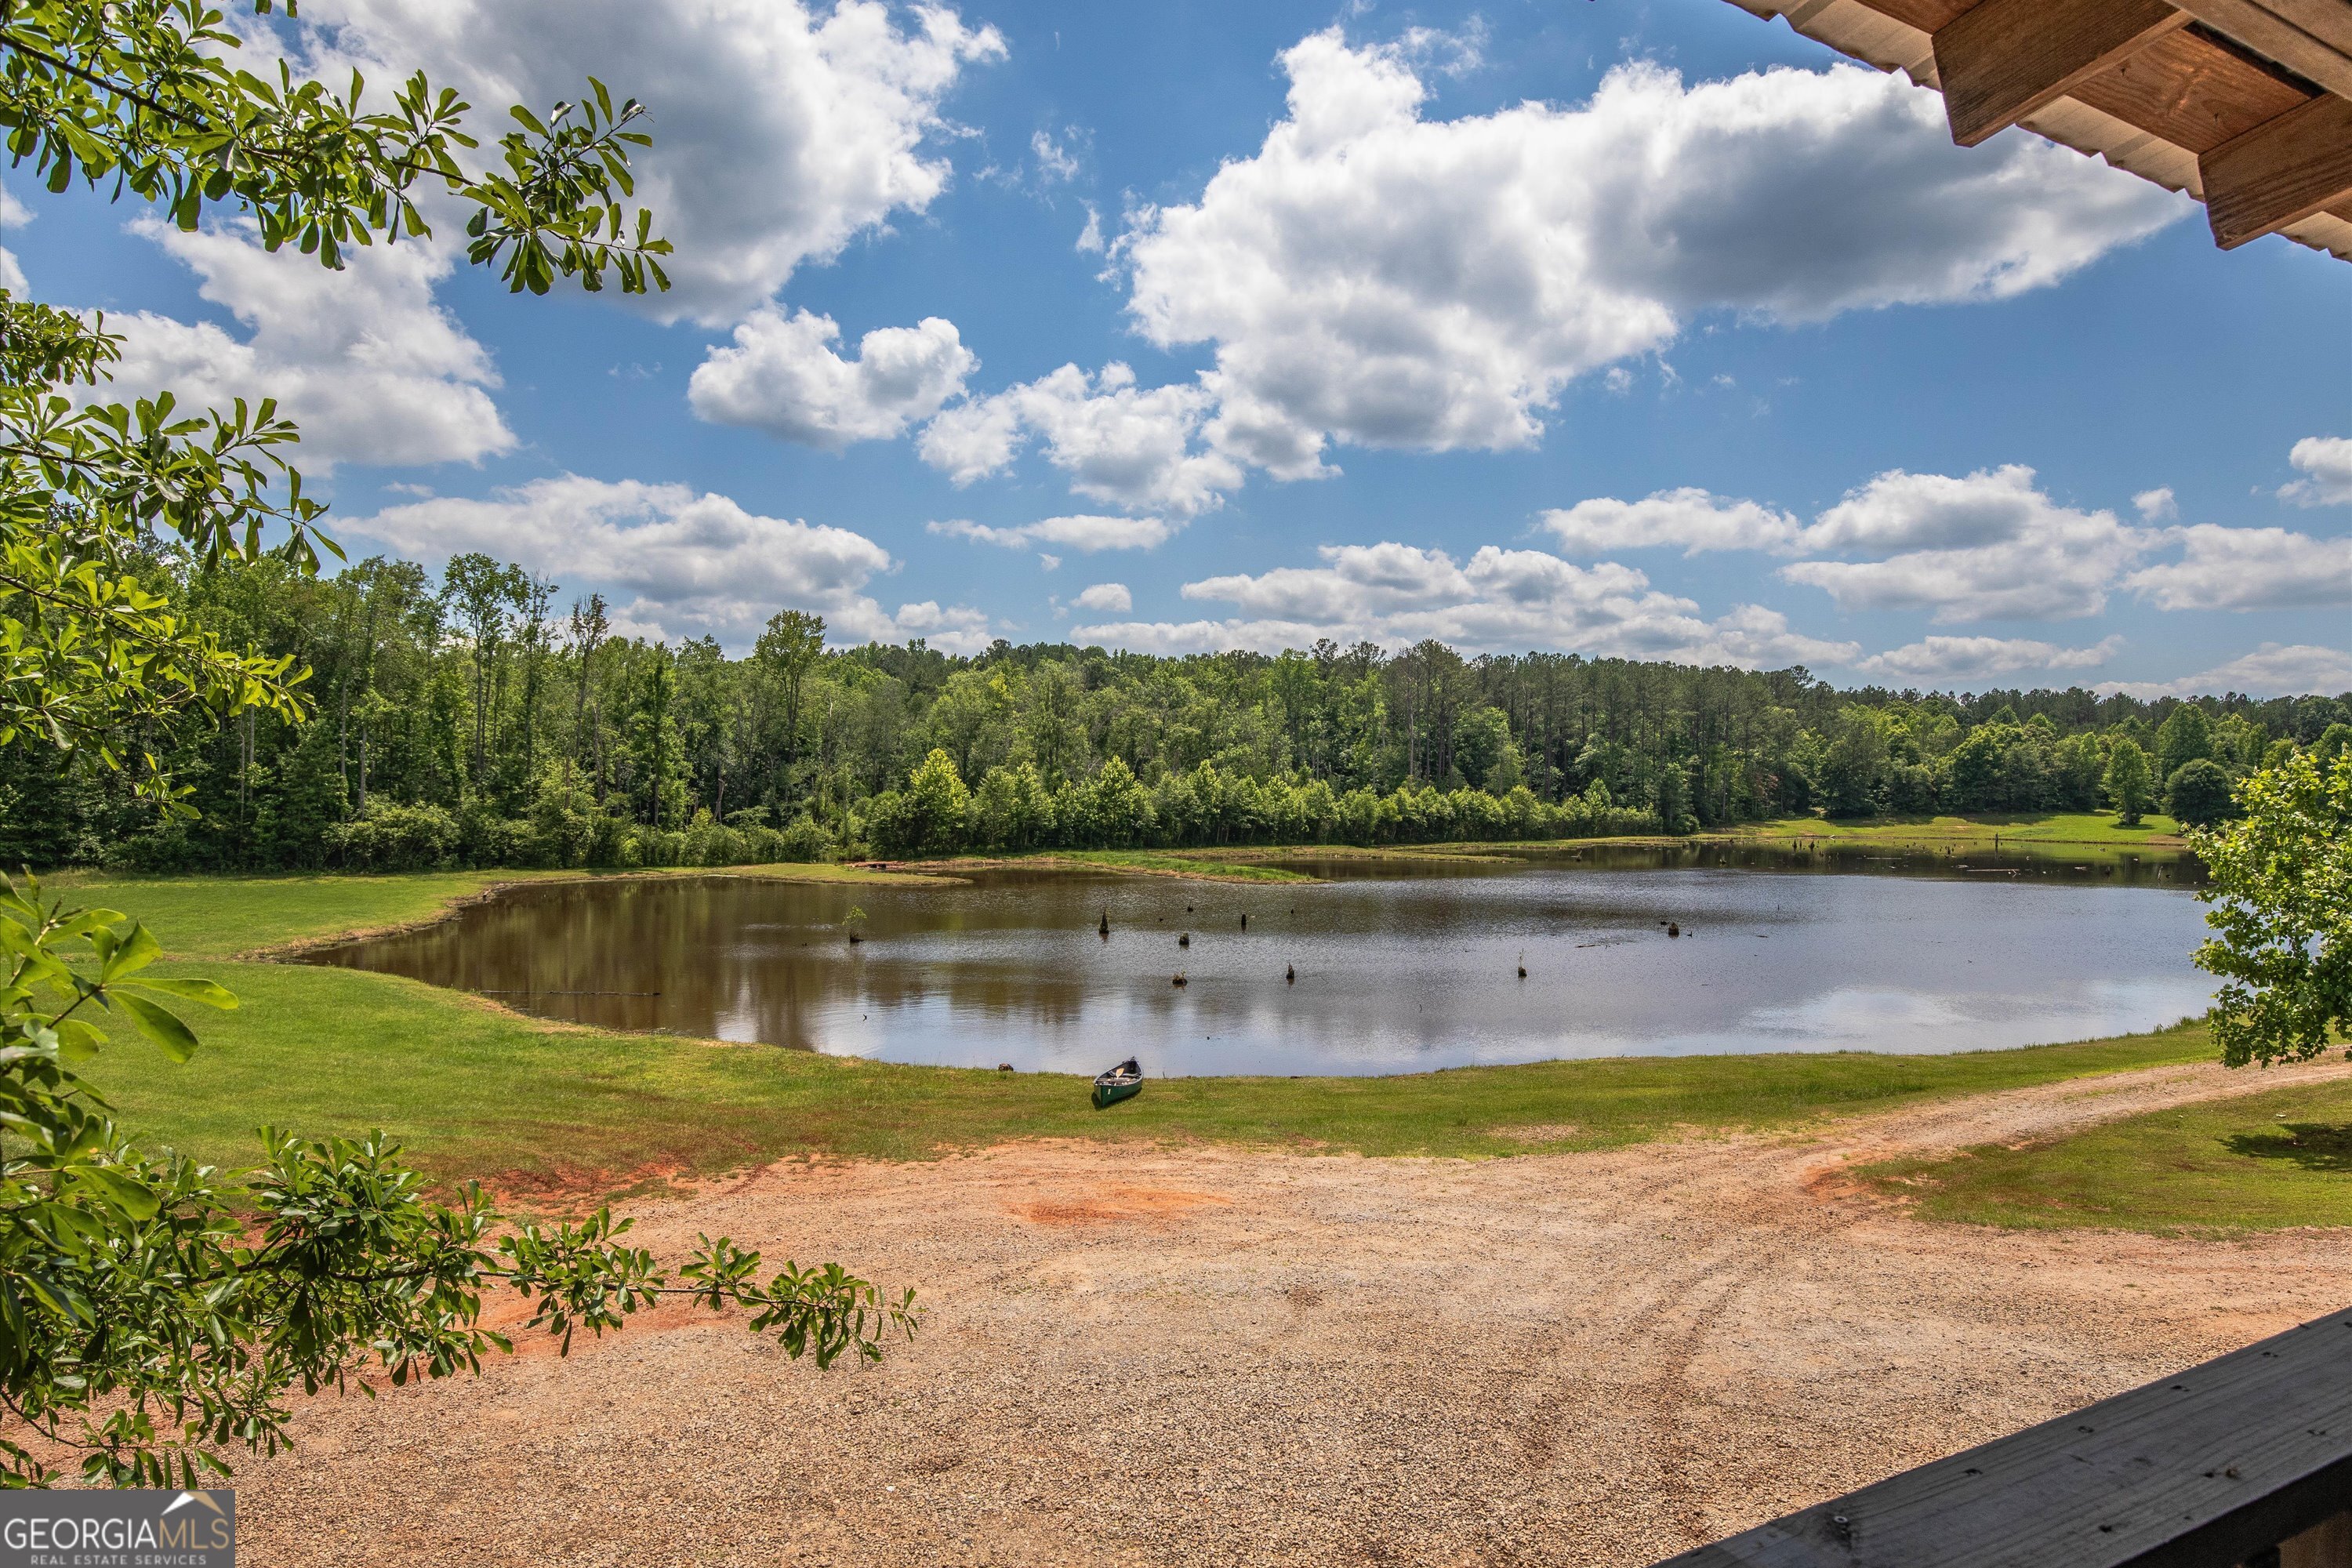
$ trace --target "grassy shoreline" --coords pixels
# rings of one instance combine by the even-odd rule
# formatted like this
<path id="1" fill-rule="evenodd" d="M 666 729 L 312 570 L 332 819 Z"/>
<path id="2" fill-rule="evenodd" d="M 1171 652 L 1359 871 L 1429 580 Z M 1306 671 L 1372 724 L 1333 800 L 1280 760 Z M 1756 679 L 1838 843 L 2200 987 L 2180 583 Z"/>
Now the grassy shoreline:
<path id="1" fill-rule="evenodd" d="M 377 875 L 290 873 L 253 877 L 167 876 L 71 871 L 41 879 L 45 898 L 67 895 L 72 904 L 115 908 L 143 921 L 173 958 L 279 958 L 353 937 L 383 934 L 436 923 L 466 906 L 512 886 L 541 882 L 692 876 L 742 877 L 781 880 L 869 885 L 936 884 L 957 879 L 942 875 L 819 863 L 783 863 L 763 866 L 601 870 L 494 869 Z"/>
<path id="2" fill-rule="evenodd" d="M 2269 1091 L 2145 1113 L 2046 1142 L 1974 1148 L 1948 1157 L 1894 1160 L 1857 1169 L 1857 1177 L 1924 1219 L 2022 1229 L 2119 1228 L 2162 1234 L 2223 1233 L 2352 1223 L 2352 1082 L 2284 1083 Z"/>
<path id="3" fill-rule="evenodd" d="M 1371 1078 L 1210 1078 L 1156 1080 L 1140 1099 L 1098 1115 L 1071 1076 L 920 1067 L 553 1024 L 391 976 L 266 961 L 269 955 L 345 933 L 429 921 L 501 885 L 578 873 L 478 872 L 371 878 L 66 879 L 77 900 L 108 904 L 151 922 L 171 954 L 161 972 L 211 974 L 240 995 L 238 1011 L 194 1018 L 205 1047 L 184 1068 L 126 1037 L 93 1064 L 90 1078 L 137 1134 L 225 1167 L 248 1163 L 262 1123 L 318 1134 L 382 1129 L 407 1143 L 422 1168 L 443 1182 L 480 1178 L 518 1194 L 605 1195 L 789 1158 L 919 1160 L 1030 1137 L 1221 1143 L 1335 1154 L 1481 1157 L 1611 1147 L 1655 1138 L 1799 1128 L 1823 1119 L 2147 1066 L 2210 1058 L 2201 1023 L 2116 1039 L 1945 1056 L 1851 1053 L 1600 1058 Z M 2179 1224 L 2157 1196 L 2135 1207 L 2086 1196 L 2058 1220 L 2015 1199 L 2042 1178 L 1988 1158 L 1967 1192 L 1923 1166 L 1871 1176 L 1931 1217 L 2032 1224 Z M 1182 875 L 1215 856 L 1107 855 L 1061 860 L 1073 868 Z M 721 873 L 884 884 L 919 880 L 919 872 L 785 866 Z M 2152 1122 L 2091 1161 L 2110 1188 L 2145 1165 L 2132 1151 L 2172 1135 Z M 2306 1195 L 2290 1223 L 2336 1223 L 2332 1197 Z"/>
<path id="4" fill-rule="evenodd" d="M 2055 848 L 2179 851 L 2188 847 L 2178 825 L 2168 817 L 2151 814 L 2137 826 L 2124 827 L 2112 813 L 1964 817 L 1944 816 L 1853 821 L 1806 818 L 1759 823 L 1699 837 L 1712 842 L 1809 844 L 1839 847 L 1906 847 L 2027 853 Z"/>
<path id="5" fill-rule="evenodd" d="M 1097 1114 L 1076 1076 L 908 1066 L 775 1048 L 585 1028 L 527 1018 L 491 1003 L 386 975 L 269 963 L 170 963 L 162 972 L 210 974 L 239 994 L 237 1011 L 197 1019 L 205 1047 L 184 1068 L 127 1037 L 93 1062 L 88 1075 L 135 1132 L 224 1167 L 250 1161 L 253 1128 L 267 1123 L 316 1134 L 383 1129 L 408 1144 L 422 1167 L 440 1180 L 482 1179 L 510 1190 L 604 1194 L 662 1178 L 708 1176 L 785 1158 L 919 1160 L 1029 1138 L 1222 1143 L 1318 1153 L 1472 1157 L 1603 1148 L 1682 1134 L 1790 1129 L 1820 1119 L 2210 1056 L 2200 1025 L 2118 1039 L 1948 1056 L 1841 1053 L 1601 1058 L 1372 1078 L 1201 1078 L 1154 1080 L 1139 1099 Z"/>

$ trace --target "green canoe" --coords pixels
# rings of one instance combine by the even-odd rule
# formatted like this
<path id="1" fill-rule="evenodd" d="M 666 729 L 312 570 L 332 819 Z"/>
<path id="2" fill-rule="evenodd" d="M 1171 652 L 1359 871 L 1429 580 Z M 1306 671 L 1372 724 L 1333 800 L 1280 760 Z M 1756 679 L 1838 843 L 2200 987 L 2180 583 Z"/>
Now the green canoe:
<path id="1" fill-rule="evenodd" d="M 1142 1086 L 1142 1073 L 1137 1060 L 1130 1058 L 1117 1067 L 1099 1075 L 1093 1080 L 1092 1103 L 1097 1110 L 1138 1095 Z"/>

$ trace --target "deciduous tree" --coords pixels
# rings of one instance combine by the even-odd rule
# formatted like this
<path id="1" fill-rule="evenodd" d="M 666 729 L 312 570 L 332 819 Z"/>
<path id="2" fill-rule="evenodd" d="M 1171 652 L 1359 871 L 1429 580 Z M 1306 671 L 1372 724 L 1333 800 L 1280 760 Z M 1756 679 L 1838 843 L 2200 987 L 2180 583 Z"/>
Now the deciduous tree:
<path id="1" fill-rule="evenodd" d="M 441 1205 L 383 1139 L 309 1141 L 265 1130 L 260 1165 L 234 1176 L 137 1149 L 76 1068 L 125 1023 L 182 1061 L 197 1042 L 173 1005 L 235 1005 L 214 982 L 153 973 L 157 939 L 117 911 L 73 909 L 0 880 L 0 1401 L 24 1426 L 0 1442 L 0 1484 L 47 1483 L 66 1451 L 92 1483 L 193 1485 L 239 1449 L 283 1446 L 291 1388 L 312 1392 L 376 1367 L 396 1383 L 469 1370 L 508 1341 L 479 1323 L 484 1291 L 510 1287 L 532 1301 L 532 1331 L 600 1333 L 665 1294 L 749 1309 L 793 1355 L 877 1354 L 885 1332 L 912 1329 L 911 1297 L 891 1300 L 831 1265 L 758 1279 L 759 1255 L 707 1238 L 675 1278 L 622 1238 L 629 1225 L 603 1212 L 575 1226 L 510 1222 L 473 1188 Z M 248 216 L 269 251 L 289 245 L 335 268 L 350 246 L 424 240 L 429 231 L 414 198 L 429 185 L 470 206 L 468 258 L 541 294 L 560 277 L 635 291 L 665 287 L 649 213 L 626 208 L 637 109 L 592 80 L 585 97 L 541 115 L 517 106 L 494 159 L 468 167 L 467 104 L 415 75 L 371 109 L 356 73 L 343 93 L 281 68 L 268 82 L 226 58 L 240 43 L 201 0 L 7 0 L 0 5 L 0 129 L 52 192 L 101 182 L 160 206 L 184 230 L 221 208 Z M 189 620 L 160 551 L 207 570 L 277 556 L 308 574 L 330 542 L 287 455 L 297 432 L 268 399 L 191 417 L 167 395 L 126 405 L 78 403 L 75 386 L 103 382 L 121 348 L 101 323 L 0 295 L 0 750 L 38 742 L 115 760 L 142 730 L 191 710 L 300 719 L 308 708 L 299 660 L 238 649 Z M 311 748 L 310 784 L 341 786 L 321 743 Z M 169 805 L 173 788 L 150 756 L 142 788 Z"/>
<path id="2" fill-rule="evenodd" d="M 2129 736 L 2118 737 L 2111 750 L 2104 781 L 2108 799 L 2124 825 L 2137 826 L 2154 801 L 2154 784 L 2147 754 Z"/>
<path id="3" fill-rule="evenodd" d="M 2352 754 L 2340 754 L 2326 764 L 2305 753 L 2246 779 L 2238 791 L 2242 816 L 2225 826 L 2195 832 L 2190 840 L 2209 869 L 2207 924 L 2217 932 L 2195 954 L 2200 966 L 2223 978 L 2211 1014 L 2214 1037 L 2230 1066 L 2305 1059 L 2320 1055 L 2352 1025 Z"/>

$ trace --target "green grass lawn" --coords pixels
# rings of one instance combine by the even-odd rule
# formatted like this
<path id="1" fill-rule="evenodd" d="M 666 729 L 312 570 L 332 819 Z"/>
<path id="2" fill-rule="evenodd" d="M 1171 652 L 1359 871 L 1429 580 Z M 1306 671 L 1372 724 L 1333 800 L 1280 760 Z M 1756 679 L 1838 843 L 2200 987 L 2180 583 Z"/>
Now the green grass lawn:
<path id="1" fill-rule="evenodd" d="M 2113 813 L 2020 816 L 1937 816 L 1862 821 L 1834 821 L 1808 817 L 1748 825 L 1711 837 L 1790 843 L 1808 839 L 1834 846 L 1906 847 L 2032 851 L 2056 847 L 2077 848 L 2173 849 L 2183 847 L 2179 825 L 2160 815 L 2147 816 L 2137 826 L 2124 826 Z"/>
<path id="2" fill-rule="evenodd" d="M 922 871 L 951 873 L 961 868 L 999 867 L 1042 869 L 1066 868 L 1096 869 L 1229 882 L 1292 883 L 1315 881 L 1313 877 L 1273 865 L 1256 863 L 1264 852 L 1205 850 L 1054 850 L 1015 855 L 959 858 L 909 863 Z"/>
<path id="3" fill-rule="evenodd" d="M 1369 1154 L 1486 1155 L 1618 1144 L 1689 1129 L 1760 1128 L 2210 1054 L 2200 1027 L 2087 1044 L 1932 1058 L 1852 1053 L 1602 1059 L 1379 1078 L 1168 1079 L 1108 1112 L 1090 1110 L 1083 1078 L 891 1065 L 784 1050 L 556 1026 L 399 978 L 332 968 L 221 963 L 165 967 L 219 978 L 240 996 L 237 1011 L 195 1018 L 205 1046 L 192 1063 L 176 1067 L 126 1032 L 88 1073 L 136 1131 L 217 1164 L 247 1160 L 253 1129 L 265 1122 L 314 1134 L 383 1129 L 409 1144 L 423 1166 L 442 1178 L 485 1177 L 513 1187 L 622 1188 L 650 1173 L 707 1174 L 796 1154 L 906 1160 L 1024 1137 L 1194 1140 Z"/>
<path id="4" fill-rule="evenodd" d="M 192 1063 L 176 1067 L 126 1031 L 89 1073 L 136 1132 L 220 1165 L 247 1163 L 261 1123 L 312 1134 L 386 1130 L 440 1179 L 485 1178 L 515 1191 L 621 1192 L 651 1179 L 713 1173 L 792 1155 L 908 1159 L 1031 1136 L 1217 1142 L 1332 1152 L 1476 1156 L 1614 1145 L 1692 1130 L 1787 1128 L 1811 1120 L 2211 1055 L 2201 1025 L 2099 1042 L 1948 1056 L 1852 1053 L 1612 1058 L 1374 1078 L 1211 1078 L 1154 1081 L 1139 1099 L 1097 1114 L 1077 1077 L 898 1066 L 784 1050 L 553 1026 L 399 978 L 332 968 L 230 960 L 236 952 L 415 919 L 499 878 L 456 874 L 379 879 L 261 879 L 92 882 L 77 892 L 151 921 L 175 959 L 160 972 L 213 975 L 240 995 L 237 1011 L 194 1016 L 205 1046 Z"/>
<path id="5" fill-rule="evenodd" d="M 2015 1227 L 2112 1227 L 2158 1232 L 2352 1224 L 2352 1082 L 2291 1084 L 2268 1092 L 2127 1118 L 2042 1145 L 1979 1148 L 1948 1159 L 1897 1161 L 1864 1168 L 1859 1173 L 1885 1192 L 1906 1197 L 1921 1217 Z"/>
<path id="6" fill-rule="evenodd" d="M 75 872 L 43 879 L 44 898 L 66 895 L 74 906 L 118 909 L 144 921 L 173 957 L 212 958 L 255 952 L 354 931 L 397 927 L 432 920 L 455 901 L 478 896 L 491 887 L 520 881 L 597 875 L 591 873 L 509 869 L 382 876 L 293 875 L 254 878 L 198 877 L 127 878 Z M 828 864 L 793 864 L 707 871 L 656 871 L 634 875 L 722 875 L 765 876 L 798 880 L 888 882 L 906 880 L 904 875 Z"/>

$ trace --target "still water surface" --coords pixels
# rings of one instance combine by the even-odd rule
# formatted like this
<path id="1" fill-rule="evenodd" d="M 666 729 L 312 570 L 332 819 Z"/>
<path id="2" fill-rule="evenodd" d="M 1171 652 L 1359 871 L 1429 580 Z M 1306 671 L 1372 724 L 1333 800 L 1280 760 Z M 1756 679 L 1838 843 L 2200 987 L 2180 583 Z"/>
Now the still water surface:
<path id="1" fill-rule="evenodd" d="M 422 931 L 331 949 L 313 961 L 400 973 L 555 1018 L 920 1063 L 1092 1072 L 1132 1053 L 1154 1074 L 1389 1073 L 1456 1065 L 1631 1054 L 1858 1049 L 1934 1052 L 2076 1039 L 2152 1027 L 2204 1009 L 2211 987 L 2188 956 L 2203 933 L 2191 863 L 1907 860 L 1695 849 L 1594 850 L 1519 859 L 1297 863 L 1328 883 L 1255 886 L 1055 872 L 984 871 L 966 885 L 845 887 L 726 877 L 579 881 L 522 887 Z M 850 945 L 840 923 L 854 905 L 866 910 L 866 942 Z"/>

